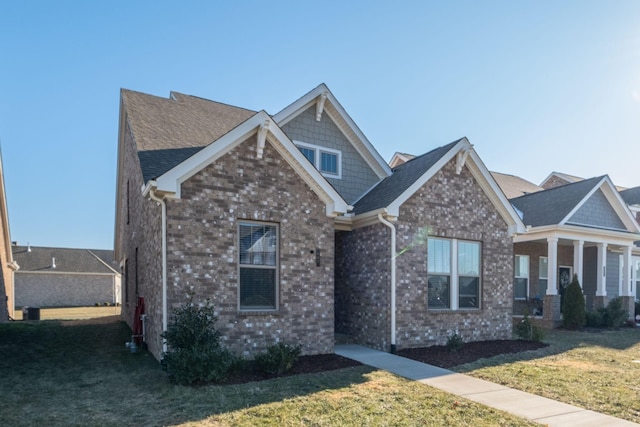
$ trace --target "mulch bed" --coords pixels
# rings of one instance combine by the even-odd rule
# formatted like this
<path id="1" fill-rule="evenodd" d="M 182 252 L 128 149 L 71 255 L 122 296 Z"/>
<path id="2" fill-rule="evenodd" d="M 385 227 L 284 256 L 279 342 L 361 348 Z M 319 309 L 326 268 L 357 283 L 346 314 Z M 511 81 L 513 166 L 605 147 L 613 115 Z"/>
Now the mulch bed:
<path id="1" fill-rule="evenodd" d="M 449 368 L 468 363 L 473 362 L 479 359 L 491 357 L 503 354 L 518 353 L 523 351 L 534 350 L 548 346 L 549 345 L 536 341 L 514 340 L 490 340 L 465 343 L 462 348 L 455 352 L 450 350 L 445 346 L 436 346 L 398 350 L 397 355 L 444 368 Z"/>
<path id="2" fill-rule="evenodd" d="M 455 352 L 451 351 L 445 346 L 436 346 L 399 350 L 397 355 L 444 368 L 449 368 L 459 365 L 472 362 L 479 359 L 491 357 L 502 354 L 515 353 L 542 348 L 549 345 L 540 342 L 519 340 L 491 340 L 465 343 L 462 348 Z M 298 359 L 292 370 L 282 375 L 282 377 L 302 374 L 317 373 L 363 365 L 359 362 L 333 354 L 324 354 L 326 355 L 303 356 Z M 249 369 L 245 371 L 234 373 L 224 381 L 222 385 L 237 384 L 274 378 L 263 373 Z"/>

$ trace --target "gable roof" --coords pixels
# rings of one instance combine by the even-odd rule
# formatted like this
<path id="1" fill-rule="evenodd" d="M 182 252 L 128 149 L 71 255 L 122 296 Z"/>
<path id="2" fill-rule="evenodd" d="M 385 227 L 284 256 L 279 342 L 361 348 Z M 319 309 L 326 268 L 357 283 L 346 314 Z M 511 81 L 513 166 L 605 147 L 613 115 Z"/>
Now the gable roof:
<path id="1" fill-rule="evenodd" d="M 535 227 L 553 225 L 561 225 L 568 224 L 575 213 L 586 203 L 597 190 L 601 190 L 621 223 L 630 231 L 638 232 L 637 226 L 608 176 L 604 175 L 556 187 L 546 190 L 515 198 L 509 201 L 522 213 L 523 221 L 526 225 Z"/>
<path id="2" fill-rule="evenodd" d="M 491 172 L 491 174 L 508 199 L 509 199 L 544 190 L 544 189 L 520 177 L 513 175 L 495 172 Z"/>
<path id="3" fill-rule="evenodd" d="M 558 178 L 566 182 L 567 183 L 575 183 L 584 180 L 584 178 L 563 173 L 554 171 L 554 172 L 549 173 L 551 174 L 545 178 L 540 185 L 540 187 L 544 187 L 545 184 L 554 177 Z"/>
<path id="4" fill-rule="evenodd" d="M 462 138 L 446 145 L 435 149 L 422 155 L 409 160 L 393 169 L 392 174 L 381 181 L 354 203 L 354 214 L 358 214 L 386 207 L 394 201 L 442 158 L 447 153 L 457 144 L 462 140 Z"/>
<path id="5" fill-rule="evenodd" d="M 121 89 L 122 107 L 133 134 L 140 161 L 143 177 L 145 182 L 162 174 L 214 141 L 257 112 L 172 91 L 168 99 L 125 89 Z"/>
<path id="6" fill-rule="evenodd" d="M 620 195 L 625 202 L 629 205 L 640 205 L 640 186 L 620 191 Z"/>
<path id="7" fill-rule="evenodd" d="M 406 162 L 416 157 L 417 156 L 407 153 L 396 152 L 391 159 L 388 164 L 392 169 L 397 167 Z"/>
<path id="8" fill-rule="evenodd" d="M 481 188 L 509 226 L 511 233 L 524 232 L 524 225 L 515 211 L 467 139 L 463 137 L 446 145 L 414 158 L 402 164 L 393 170 L 393 174 L 381 181 L 362 197 L 354 203 L 354 212 L 356 216 L 383 210 L 388 216 L 395 217 L 399 215 L 400 206 L 405 202 L 430 179 L 449 162 L 456 159 L 456 168 L 467 167 Z"/>
<path id="9" fill-rule="evenodd" d="M 285 160 L 321 199 L 325 203 L 327 215 L 334 216 L 345 213 L 351 208 L 343 198 L 308 160 L 266 112 L 260 111 L 225 134 L 217 140 L 198 151 L 162 174 L 154 180 L 148 182 L 144 190 L 145 194 L 152 189 L 161 193 L 170 198 L 181 198 L 181 184 L 207 166 L 249 138 L 257 134 L 257 140 L 258 146 L 268 141 Z"/>
<path id="10" fill-rule="evenodd" d="M 315 103 L 317 114 L 322 114 L 326 113 L 345 136 L 360 155 L 379 178 L 383 178 L 391 174 L 391 170 L 387 164 L 335 97 L 326 85 L 323 83 L 318 86 L 273 116 L 273 118 L 279 126 L 283 126 L 305 111 Z"/>
<path id="11" fill-rule="evenodd" d="M 15 260 L 20 266 L 20 273 L 31 272 L 29 273 L 37 272 L 42 273 L 46 272 L 67 273 L 106 274 L 118 274 L 116 270 L 109 265 L 97 255 L 90 250 L 86 249 L 55 248 L 51 247 L 22 246 L 12 246 L 12 252 Z M 110 257 L 113 258 L 113 251 L 98 251 L 104 256 L 109 257 L 106 253 L 111 253 Z M 55 257 L 55 269 L 53 266 L 53 260 Z"/>

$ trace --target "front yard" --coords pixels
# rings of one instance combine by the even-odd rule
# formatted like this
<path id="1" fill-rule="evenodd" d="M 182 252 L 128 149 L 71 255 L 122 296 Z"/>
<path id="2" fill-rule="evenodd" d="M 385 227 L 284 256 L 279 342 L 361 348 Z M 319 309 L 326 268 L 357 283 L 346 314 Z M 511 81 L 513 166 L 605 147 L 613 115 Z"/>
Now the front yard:
<path id="1" fill-rule="evenodd" d="M 158 363 L 145 352 L 131 353 L 123 346 L 130 336 L 128 328 L 114 316 L 99 319 L 72 321 L 15 322 L 0 325 L 0 393 L 0 414 L 5 426 L 161 425 L 200 426 L 241 425 L 422 425 L 525 426 L 532 423 L 366 366 L 227 386 L 182 387 L 169 384 Z M 549 347 L 522 353 L 498 356 L 453 368 L 458 371 L 640 423 L 640 362 L 640 329 L 624 329 L 617 331 L 591 332 L 554 331 L 548 334 Z"/>
<path id="2" fill-rule="evenodd" d="M 161 425 L 184 426 L 271 426 L 397 425 L 434 426 L 450 425 L 471 426 L 530 426 L 534 424 L 493 409 L 461 399 L 421 384 L 364 366 L 236 385 L 221 386 L 187 387 L 171 385 L 157 362 L 146 352 L 130 353 L 123 344 L 130 339 L 130 330 L 113 316 L 99 319 L 68 321 L 16 322 L 0 325 L 0 415 L 4 426 L 156 426 Z"/>

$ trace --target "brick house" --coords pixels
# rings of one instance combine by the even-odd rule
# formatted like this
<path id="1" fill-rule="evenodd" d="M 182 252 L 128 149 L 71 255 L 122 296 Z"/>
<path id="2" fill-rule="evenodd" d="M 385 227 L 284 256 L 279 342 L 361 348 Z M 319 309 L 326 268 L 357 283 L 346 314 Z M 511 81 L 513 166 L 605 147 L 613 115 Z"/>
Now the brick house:
<path id="1" fill-rule="evenodd" d="M 46 307 L 92 306 L 96 304 L 113 304 L 120 303 L 121 278 L 113 259 L 113 251 L 33 246 L 29 245 L 25 246 L 14 244 L 11 248 L 14 260 L 21 268 L 14 273 L 15 281 L 15 307 L 31 306 Z"/>
<path id="2" fill-rule="evenodd" d="M 11 247 L 12 243 L 10 235 L 8 212 L 5 189 L 4 178 L 4 174 L 2 160 L 0 154 L 0 299 L 0 322 L 4 322 L 15 317 L 14 314 L 14 273 L 19 269 L 19 265 L 14 261 Z"/>
<path id="3" fill-rule="evenodd" d="M 576 274 L 585 294 L 587 309 L 592 310 L 605 305 L 611 298 L 621 297 L 630 314 L 634 314 L 634 300 L 640 296 L 638 288 L 640 281 L 640 229 L 637 214 L 639 201 L 637 189 L 619 191 L 607 176 L 586 179 L 553 171 L 541 184 L 538 190 L 527 184 L 527 191 L 509 200 L 522 216 L 527 232 L 514 237 L 514 315 L 540 311 L 539 302 L 543 302 L 543 323 L 549 327 L 557 326 L 561 319 L 560 307 L 562 295 L 572 276 Z"/>
<path id="4" fill-rule="evenodd" d="M 210 298 L 215 304 L 223 344 L 237 353 L 250 354 L 278 341 L 302 345 L 304 354 L 333 353 L 335 331 L 349 334 L 354 341 L 385 350 L 444 342 L 456 330 L 468 340 L 511 337 L 513 254 L 511 235 L 525 231 L 521 221 L 465 137 L 390 169 L 326 86 L 320 85 L 274 116 L 174 92 L 166 99 L 128 90 L 121 90 L 118 160 L 115 252 L 123 274 L 123 317 L 132 325 L 138 296 L 144 298 L 146 310 L 146 343 L 157 359 L 166 348 L 161 338 L 174 308 L 189 300 L 200 302 Z"/>

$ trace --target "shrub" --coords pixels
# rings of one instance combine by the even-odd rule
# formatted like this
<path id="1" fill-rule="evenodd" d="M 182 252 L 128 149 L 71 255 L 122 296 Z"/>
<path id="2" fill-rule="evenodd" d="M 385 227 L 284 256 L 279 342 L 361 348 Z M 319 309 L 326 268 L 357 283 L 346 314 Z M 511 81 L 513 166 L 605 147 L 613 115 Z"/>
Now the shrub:
<path id="1" fill-rule="evenodd" d="M 461 335 L 460 336 L 457 332 L 452 335 L 448 337 L 447 341 L 446 346 L 449 350 L 449 351 L 456 352 L 463 347 L 464 343 L 464 341 Z"/>
<path id="2" fill-rule="evenodd" d="M 577 329 L 583 327 L 586 321 L 585 314 L 585 299 L 579 282 L 576 274 L 574 274 L 573 279 L 565 290 L 562 305 L 562 322 L 564 327 L 570 329 Z"/>
<path id="3" fill-rule="evenodd" d="M 301 352 L 301 346 L 290 346 L 282 343 L 278 343 L 267 348 L 266 352 L 258 354 L 254 358 L 254 364 L 256 368 L 270 375 L 280 375 L 290 370 L 298 359 Z"/>
<path id="4" fill-rule="evenodd" d="M 636 316 L 640 314 L 640 303 L 639 301 L 635 301 L 634 316 Z"/>
<path id="5" fill-rule="evenodd" d="M 167 340 L 169 351 L 163 354 L 163 365 L 168 372 L 170 381 L 180 384 L 191 384 L 221 381 L 225 378 L 232 367 L 237 365 L 237 358 L 221 347 L 219 333 L 214 326 L 217 319 L 214 315 L 214 306 L 207 300 L 206 304 L 199 306 L 189 302 L 174 310 L 172 322 L 162 336 Z"/>
<path id="6" fill-rule="evenodd" d="M 596 311 L 586 312 L 586 326 L 596 328 L 605 326 L 604 325 L 602 311 L 606 310 L 603 308 L 598 311 Z"/>
<path id="7" fill-rule="evenodd" d="M 629 315 L 628 311 L 623 306 L 621 298 L 617 297 L 611 300 L 604 311 L 604 326 L 611 328 L 617 328 L 622 327 Z"/>
<path id="8" fill-rule="evenodd" d="M 533 324 L 527 314 L 523 319 L 516 325 L 515 330 L 516 335 L 521 339 L 525 340 L 541 342 L 544 338 L 544 332 L 542 328 Z"/>

